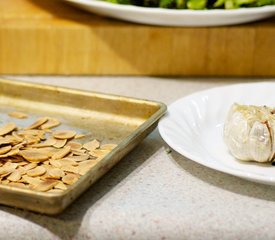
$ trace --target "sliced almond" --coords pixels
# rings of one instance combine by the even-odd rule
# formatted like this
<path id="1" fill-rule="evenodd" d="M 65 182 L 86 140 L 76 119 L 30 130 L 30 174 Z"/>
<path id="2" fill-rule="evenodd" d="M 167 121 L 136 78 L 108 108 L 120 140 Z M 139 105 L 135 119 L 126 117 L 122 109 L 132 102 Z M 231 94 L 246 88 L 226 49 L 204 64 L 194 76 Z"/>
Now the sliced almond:
<path id="1" fill-rule="evenodd" d="M 92 151 L 98 148 L 99 148 L 100 144 L 98 140 L 97 142 L 96 138 L 95 140 L 93 140 L 84 144 L 83 143 L 83 148 L 87 149 L 88 151 Z"/>
<path id="2" fill-rule="evenodd" d="M 59 160 L 51 159 L 49 160 L 51 165 L 57 168 L 60 168 L 62 165 Z"/>
<path id="3" fill-rule="evenodd" d="M 37 163 L 31 162 L 33 163 L 30 163 L 24 166 L 25 171 L 28 171 L 36 167 L 37 167 Z"/>
<path id="4" fill-rule="evenodd" d="M 40 150 L 36 149 L 32 149 L 34 150 L 22 150 L 20 153 L 23 158 L 30 162 L 42 162 L 48 159 L 49 157 L 49 156 Z"/>
<path id="5" fill-rule="evenodd" d="M 0 136 L 6 135 L 7 134 L 11 132 L 16 129 L 16 124 L 14 123 L 9 123 L 5 125 L 0 127 Z"/>
<path id="6" fill-rule="evenodd" d="M 32 124 L 26 128 L 26 130 L 35 129 L 39 127 L 43 124 L 48 121 L 48 117 L 43 117 L 39 118 Z"/>
<path id="7" fill-rule="evenodd" d="M 24 119 L 28 118 L 28 115 L 22 112 L 18 112 L 17 111 L 13 112 L 10 112 L 8 115 L 11 117 L 19 119 Z"/>
<path id="8" fill-rule="evenodd" d="M 12 147 L 14 149 L 19 149 L 23 147 L 27 144 L 27 141 L 24 140 L 23 142 L 17 144 Z"/>
<path id="9" fill-rule="evenodd" d="M 65 158 L 61 159 L 58 160 L 61 165 L 62 166 L 67 165 L 76 166 L 79 164 L 77 162 L 71 159 Z"/>
<path id="10" fill-rule="evenodd" d="M 74 137 L 74 139 L 80 139 L 86 137 L 86 135 L 82 134 L 76 134 Z"/>
<path id="11" fill-rule="evenodd" d="M 52 138 L 50 138 L 45 141 L 37 144 L 33 144 L 32 147 L 37 148 L 41 148 L 50 147 L 54 145 L 55 143 L 56 145 L 56 139 Z"/>
<path id="12" fill-rule="evenodd" d="M 67 188 L 67 187 L 63 182 L 59 181 L 57 185 L 56 184 L 54 188 L 57 189 L 66 190 Z"/>
<path id="13" fill-rule="evenodd" d="M 78 167 L 73 166 L 69 165 L 63 165 L 62 167 L 61 165 L 61 170 L 65 171 L 66 172 L 74 173 L 79 174 L 79 170 Z"/>
<path id="14" fill-rule="evenodd" d="M 56 142 L 53 146 L 57 148 L 61 148 L 64 147 L 67 142 L 67 139 L 56 139 L 55 138 Z"/>
<path id="15" fill-rule="evenodd" d="M 13 182 L 16 182 L 20 180 L 22 175 L 21 176 L 21 172 L 18 170 L 16 170 L 12 172 L 7 178 L 9 180 Z"/>
<path id="16" fill-rule="evenodd" d="M 12 150 L 8 152 L 6 154 L 2 154 L 1 153 L 0 158 L 6 158 L 11 156 L 16 155 L 19 153 L 19 149 L 12 149 Z"/>
<path id="17" fill-rule="evenodd" d="M 96 150 L 91 151 L 90 154 L 91 155 L 95 157 L 103 157 L 107 155 L 110 151 L 108 150 L 94 149 Z"/>
<path id="18" fill-rule="evenodd" d="M 21 142 L 25 139 L 23 138 L 16 133 L 18 132 L 13 131 L 12 134 L 13 137 L 17 139 L 16 140 L 19 142 Z"/>
<path id="19" fill-rule="evenodd" d="M 20 175 L 25 175 L 27 171 L 26 171 L 24 167 L 20 166 L 16 169 L 22 174 Z"/>
<path id="20" fill-rule="evenodd" d="M 35 186 L 41 184 L 43 181 L 36 177 L 32 177 L 25 175 L 24 175 L 20 181 L 21 183 L 21 181 L 29 184 Z"/>
<path id="21" fill-rule="evenodd" d="M 64 171 L 58 168 L 51 168 L 53 169 L 49 169 L 47 172 L 47 178 L 59 179 L 63 177 L 65 175 Z"/>
<path id="22" fill-rule="evenodd" d="M 85 155 L 87 151 L 84 149 L 80 149 L 82 150 L 74 150 L 72 151 L 73 155 L 82 156 L 80 155 Z"/>
<path id="23" fill-rule="evenodd" d="M 25 135 L 25 140 L 27 143 L 28 144 L 36 144 L 40 142 L 40 138 L 38 136 L 32 135 Z"/>
<path id="24" fill-rule="evenodd" d="M 76 132 L 75 131 L 67 130 L 59 130 L 61 131 L 57 131 L 53 132 L 52 136 L 53 134 L 53 138 L 54 137 L 58 139 L 69 139 L 73 138 L 76 134 Z"/>
<path id="25" fill-rule="evenodd" d="M 9 145 L 10 146 L 1 147 L 0 150 L 0 155 L 4 154 L 8 152 L 13 148 Z"/>
<path id="26" fill-rule="evenodd" d="M 65 145 L 71 147 L 71 150 L 80 150 L 82 148 L 82 144 L 77 142 L 71 141 L 69 142 Z"/>
<path id="27" fill-rule="evenodd" d="M 44 167 L 40 166 L 37 167 L 32 169 L 28 171 L 27 170 L 27 175 L 31 177 L 34 177 L 43 175 L 46 171 L 46 169 Z"/>
<path id="28" fill-rule="evenodd" d="M 64 158 L 64 159 L 71 160 L 76 162 L 80 162 L 83 161 L 88 160 L 90 156 L 87 154 L 82 154 L 84 155 L 76 156 L 72 156 Z"/>
<path id="29" fill-rule="evenodd" d="M 71 185 L 75 183 L 78 179 L 78 177 L 74 174 L 68 173 L 63 177 L 62 178 L 62 182 L 66 184 Z"/>
<path id="30" fill-rule="evenodd" d="M 78 173 L 81 175 L 85 175 L 95 164 L 96 166 L 97 161 L 92 160 L 88 160 L 86 161 L 80 162 L 79 166 L 78 167 Z"/>
<path id="31" fill-rule="evenodd" d="M 31 189 L 38 191 L 45 192 L 51 189 L 58 184 L 58 182 L 54 180 L 52 180 L 48 179 L 50 180 L 45 180 L 38 184 L 33 186 L 31 186 Z"/>
<path id="32" fill-rule="evenodd" d="M 60 125 L 60 121 L 58 119 L 52 118 L 48 118 L 48 121 L 42 125 L 41 126 L 40 128 L 43 129 L 47 129 L 55 127 L 59 125 Z"/>
<path id="33" fill-rule="evenodd" d="M 67 147 L 65 147 L 54 154 L 52 155 L 52 159 L 60 159 L 64 157 L 70 153 L 71 149 L 72 148 L 65 146 Z"/>
<path id="34" fill-rule="evenodd" d="M 11 182 L 9 180 L 5 179 L 6 180 L 2 180 L 1 183 L 2 184 L 7 185 Z"/>

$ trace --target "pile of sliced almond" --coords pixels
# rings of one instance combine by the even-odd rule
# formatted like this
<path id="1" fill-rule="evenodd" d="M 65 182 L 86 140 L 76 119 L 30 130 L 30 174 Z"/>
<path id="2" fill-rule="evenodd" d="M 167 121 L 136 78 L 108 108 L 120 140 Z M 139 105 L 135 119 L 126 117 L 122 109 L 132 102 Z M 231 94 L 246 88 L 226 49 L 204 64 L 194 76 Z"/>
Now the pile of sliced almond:
<path id="1" fill-rule="evenodd" d="M 28 188 L 33 190 L 47 192 L 56 192 L 66 190 L 68 186 L 76 182 L 81 176 L 85 174 L 101 159 L 113 149 L 116 147 L 116 144 L 101 144 L 98 140 L 94 139 L 83 144 L 76 140 L 86 136 L 82 134 L 78 134 L 74 131 L 70 130 L 61 130 L 53 131 L 51 129 L 61 124 L 59 120 L 51 117 L 41 117 L 29 126 L 24 128 L 18 126 L 14 123 L 10 123 L 0 126 L 0 183 L 7 185 L 24 188 Z M 26 113 L 14 112 L 8 116 L 20 119 L 24 119 L 28 117 Z"/>

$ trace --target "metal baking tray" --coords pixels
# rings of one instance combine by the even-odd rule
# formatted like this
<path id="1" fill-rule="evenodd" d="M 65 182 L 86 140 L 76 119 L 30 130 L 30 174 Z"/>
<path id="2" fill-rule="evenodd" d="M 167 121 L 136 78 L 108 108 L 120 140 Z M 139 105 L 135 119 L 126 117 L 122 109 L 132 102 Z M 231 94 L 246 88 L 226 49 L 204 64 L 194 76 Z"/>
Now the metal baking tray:
<path id="1" fill-rule="evenodd" d="M 0 125 L 10 121 L 7 113 L 11 111 L 22 111 L 28 113 L 30 117 L 23 123 L 28 125 L 36 118 L 40 116 L 52 116 L 61 120 L 67 128 L 75 129 L 79 132 L 90 135 L 94 138 L 106 143 L 114 143 L 119 145 L 102 159 L 95 164 L 92 168 L 75 183 L 63 192 L 57 193 L 39 192 L 31 190 L 0 184 L 0 203 L 2 204 L 47 214 L 57 214 L 61 212 L 113 166 L 124 156 L 129 152 L 144 138 L 155 128 L 158 120 L 166 111 L 166 106 L 162 103 L 120 96 L 111 95 L 52 86 L 36 84 L 18 81 L 0 79 L 0 99 L 1 103 L 0 118 Z M 22 126 L 22 120 L 19 120 Z"/>

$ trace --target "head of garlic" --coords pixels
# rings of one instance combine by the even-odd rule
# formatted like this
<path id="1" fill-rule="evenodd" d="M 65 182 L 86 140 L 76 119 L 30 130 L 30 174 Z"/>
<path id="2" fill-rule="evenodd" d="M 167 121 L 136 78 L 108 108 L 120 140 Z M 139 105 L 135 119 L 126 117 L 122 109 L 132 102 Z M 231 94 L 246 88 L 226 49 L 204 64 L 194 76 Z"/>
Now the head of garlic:
<path id="1" fill-rule="evenodd" d="M 267 162 L 272 161 L 274 157 L 275 147 L 275 143 L 274 138 L 275 134 L 275 114 L 273 114 L 274 109 L 265 106 L 261 106 L 245 105 L 234 104 L 231 108 L 229 112 L 226 120 L 224 126 L 224 138 L 225 142 L 229 149 L 229 150 L 234 157 L 240 160 L 246 161 Z"/>

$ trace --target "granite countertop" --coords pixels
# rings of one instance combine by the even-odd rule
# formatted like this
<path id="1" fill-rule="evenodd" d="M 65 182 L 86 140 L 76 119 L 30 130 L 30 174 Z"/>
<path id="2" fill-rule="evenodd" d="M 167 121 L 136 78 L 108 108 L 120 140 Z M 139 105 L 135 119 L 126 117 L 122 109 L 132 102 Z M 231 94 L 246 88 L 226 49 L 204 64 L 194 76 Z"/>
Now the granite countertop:
<path id="1" fill-rule="evenodd" d="M 2 206 L 0 208 L 0 239 L 94 239 L 126 239 L 149 240 L 158 239 L 163 240 L 178 239 L 275 239 L 275 228 L 273 228 L 275 207 L 275 187 L 250 182 L 206 168 L 174 152 L 167 153 L 167 147 L 161 138 L 157 129 L 138 146 L 67 209 L 61 214 L 53 217 Z M 118 94 L 160 101 L 169 104 L 181 97 L 199 90 L 232 83 L 247 81 L 240 79 L 225 79 L 221 80 L 205 79 L 170 79 L 164 78 L 96 77 L 8 77 L 15 79 L 23 79 L 36 82 Z"/>

